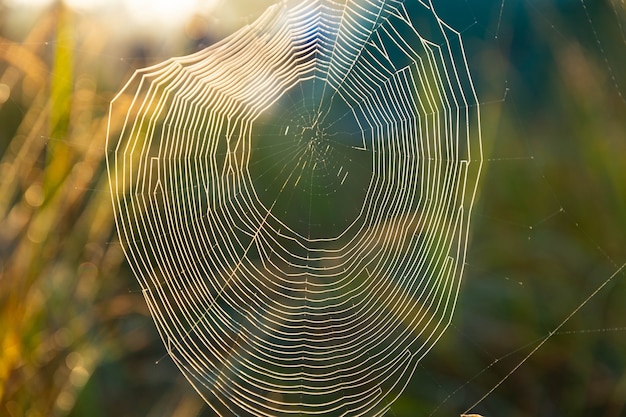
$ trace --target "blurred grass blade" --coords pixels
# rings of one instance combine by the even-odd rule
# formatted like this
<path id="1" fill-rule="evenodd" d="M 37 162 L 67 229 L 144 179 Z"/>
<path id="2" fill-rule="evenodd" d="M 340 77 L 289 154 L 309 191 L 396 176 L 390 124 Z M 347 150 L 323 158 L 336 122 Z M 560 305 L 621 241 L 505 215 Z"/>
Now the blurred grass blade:
<path id="1" fill-rule="evenodd" d="M 74 54 L 73 50 L 74 42 L 72 26 L 71 12 L 60 2 L 57 9 L 57 27 L 54 56 L 53 70 L 51 76 L 49 135 L 52 139 L 49 143 L 47 159 L 47 176 L 44 186 L 46 196 L 53 194 L 68 173 L 71 166 L 71 150 L 66 141 L 68 139 L 72 105 Z"/>

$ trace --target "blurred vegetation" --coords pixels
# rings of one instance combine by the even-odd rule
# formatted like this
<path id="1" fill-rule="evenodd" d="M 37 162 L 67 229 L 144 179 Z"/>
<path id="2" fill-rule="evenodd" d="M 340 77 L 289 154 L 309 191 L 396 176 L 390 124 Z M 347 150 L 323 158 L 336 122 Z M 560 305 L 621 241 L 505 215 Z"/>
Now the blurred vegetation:
<path id="1" fill-rule="evenodd" d="M 508 374 L 538 343 L 626 261 L 626 101 L 626 9 L 618 1 L 466 1 L 460 10 L 439 7 L 443 19 L 463 30 L 470 66 L 481 98 L 486 162 L 472 226 L 473 235 L 458 311 L 452 327 L 419 368 L 406 391 L 393 406 L 391 416 L 459 415 Z M 234 29 L 225 23 L 196 18 L 183 37 L 152 42 L 141 36 L 121 40 L 117 26 L 62 7 L 59 3 L 15 31 L 7 6 L 0 6 L 0 416 L 190 416 L 211 414 L 171 362 L 162 358 L 165 353 L 116 237 L 104 162 L 109 102 L 134 69 L 200 48 Z M 626 416 L 626 277 L 620 273 L 499 387 L 473 410 L 486 416 Z M 248 18 L 271 2 L 231 2 Z M 120 129 L 122 115 L 112 115 L 110 129 Z M 202 25 L 214 26 L 214 32 L 203 32 Z"/>
<path id="2" fill-rule="evenodd" d="M 191 400 L 177 398 L 156 407 L 153 394 L 140 399 L 135 390 L 149 392 L 162 385 L 172 389 L 172 367 L 153 365 L 163 352 L 155 344 L 157 338 L 143 300 L 124 265 L 122 249 L 116 239 L 104 163 L 109 103 L 118 86 L 108 86 L 98 67 L 106 41 L 102 25 L 85 21 L 68 9 L 58 5 L 41 15 L 22 39 L 0 38 L 0 295 L 0 415 L 19 416 L 112 415 L 146 415 L 153 409 L 160 415 L 171 415 L 174 410 L 197 410 L 201 408 L 200 399 L 190 396 Z M 118 129 L 122 120 L 115 114 L 110 123 L 111 130 Z M 140 381 L 143 386 L 132 387 Z"/>

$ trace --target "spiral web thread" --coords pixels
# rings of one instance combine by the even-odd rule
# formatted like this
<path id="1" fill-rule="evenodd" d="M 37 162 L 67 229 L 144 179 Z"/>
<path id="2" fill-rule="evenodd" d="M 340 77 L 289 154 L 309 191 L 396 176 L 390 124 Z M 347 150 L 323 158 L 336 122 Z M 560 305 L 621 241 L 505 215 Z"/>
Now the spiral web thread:
<path id="1" fill-rule="evenodd" d="M 431 349 L 451 321 L 465 260 L 470 214 L 482 161 L 478 106 L 459 34 L 438 18 L 432 4 L 418 1 L 286 1 L 269 8 L 258 20 L 204 51 L 137 71 L 111 104 L 111 112 L 127 113 L 123 131 L 108 135 L 107 167 L 120 239 L 168 352 L 188 380 L 218 414 L 248 416 L 333 415 L 383 415 L 406 386 L 418 362 Z"/>

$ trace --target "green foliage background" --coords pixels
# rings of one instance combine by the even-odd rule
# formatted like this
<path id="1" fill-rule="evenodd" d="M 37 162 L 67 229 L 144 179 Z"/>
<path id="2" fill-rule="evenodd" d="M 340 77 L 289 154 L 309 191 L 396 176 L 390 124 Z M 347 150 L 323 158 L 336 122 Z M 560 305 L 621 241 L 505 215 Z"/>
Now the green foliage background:
<path id="1" fill-rule="evenodd" d="M 626 276 L 619 270 L 626 260 L 626 8 L 618 0 L 479 1 L 436 2 L 442 18 L 463 33 L 471 69 L 482 106 L 485 163 L 472 225 L 472 238 L 461 295 L 453 325 L 417 371 L 410 386 L 392 407 L 392 416 L 458 415 L 479 401 L 472 411 L 486 416 L 626 416 Z M 115 233 L 104 163 L 109 102 L 135 69 L 195 50 L 246 23 L 272 2 L 221 2 L 210 18 L 196 18 L 179 32 L 151 34 L 132 30 L 132 23 L 123 15 L 77 13 L 58 4 L 46 10 L 18 12 L 0 2 L 0 416 L 187 416 L 212 415 L 165 354 L 136 283 L 126 265 Z M 122 115 L 112 114 L 110 129 L 120 130 Z M 483 400 L 479 399 L 502 380 L 497 389 Z M 526 360 L 526 356 L 545 339 L 545 343 Z M 577 307 L 591 294 L 595 295 L 578 311 Z M 609 279 L 600 292 L 593 292 Z M 568 317 L 567 323 L 551 334 Z"/>

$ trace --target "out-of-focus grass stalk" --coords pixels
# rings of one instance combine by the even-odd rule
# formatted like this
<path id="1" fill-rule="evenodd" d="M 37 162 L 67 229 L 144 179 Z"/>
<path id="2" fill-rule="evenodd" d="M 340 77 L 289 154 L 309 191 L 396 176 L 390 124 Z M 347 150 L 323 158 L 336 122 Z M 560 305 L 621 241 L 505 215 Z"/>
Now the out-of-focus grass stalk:
<path id="1" fill-rule="evenodd" d="M 52 195 L 67 175 L 70 167 L 72 157 L 70 147 L 65 140 L 54 140 L 68 138 L 72 108 L 74 80 L 74 64 L 73 49 L 74 37 L 72 33 L 71 15 L 61 2 L 57 10 L 57 28 L 54 55 L 54 64 L 51 76 L 50 91 L 50 104 L 49 127 L 51 141 L 48 147 L 46 176 L 44 184 L 44 195 Z"/>

